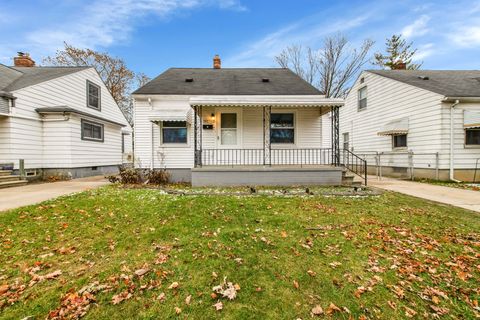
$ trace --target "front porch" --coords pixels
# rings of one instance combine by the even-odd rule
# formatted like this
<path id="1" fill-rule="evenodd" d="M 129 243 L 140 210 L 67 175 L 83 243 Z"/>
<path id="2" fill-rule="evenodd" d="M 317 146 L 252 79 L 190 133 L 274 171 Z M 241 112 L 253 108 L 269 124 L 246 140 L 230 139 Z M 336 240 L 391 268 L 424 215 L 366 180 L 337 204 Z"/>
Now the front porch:
<path id="1" fill-rule="evenodd" d="M 190 102 L 193 109 L 194 151 L 194 167 L 192 171 L 192 186 L 267 185 L 342 185 L 346 170 L 341 164 L 342 155 L 339 146 L 339 108 L 344 102 L 338 99 L 327 99 L 321 96 L 297 97 L 209 97 L 191 97 Z M 331 112 L 331 141 L 328 145 L 322 144 L 322 116 Z"/>

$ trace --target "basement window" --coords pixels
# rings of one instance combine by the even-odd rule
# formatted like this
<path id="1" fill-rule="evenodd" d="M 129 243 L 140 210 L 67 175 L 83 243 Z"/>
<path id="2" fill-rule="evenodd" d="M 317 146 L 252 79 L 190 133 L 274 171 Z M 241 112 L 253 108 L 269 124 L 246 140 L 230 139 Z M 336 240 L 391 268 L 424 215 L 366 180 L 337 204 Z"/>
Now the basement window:
<path id="1" fill-rule="evenodd" d="M 100 96 L 101 90 L 100 86 L 99 86 L 88 80 L 87 81 L 87 107 L 95 109 L 100 111 L 101 109 L 101 100 Z"/>
<path id="2" fill-rule="evenodd" d="M 81 139 L 84 140 L 100 142 L 104 142 L 104 128 L 103 124 L 98 123 L 89 121 L 82 119 L 81 122 Z"/>
<path id="3" fill-rule="evenodd" d="M 407 148 L 407 134 L 403 134 L 399 135 L 393 135 L 392 138 L 392 143 L 393 149 L 400 149 Z"/>
<path id="4" fill-rule="evenodd" d="M 470 129 L 465 129 L 465 144 L 468 146 L 480 146 L 480 128 L 474 128 Z"/>
<path id="5" fill-rule="evenodd" d="M 358 90 L 358 105 L 357 107 L 359 111 L 362 110 L 366 109 L 367 105 L 367 87 L 365 86 Z"/>

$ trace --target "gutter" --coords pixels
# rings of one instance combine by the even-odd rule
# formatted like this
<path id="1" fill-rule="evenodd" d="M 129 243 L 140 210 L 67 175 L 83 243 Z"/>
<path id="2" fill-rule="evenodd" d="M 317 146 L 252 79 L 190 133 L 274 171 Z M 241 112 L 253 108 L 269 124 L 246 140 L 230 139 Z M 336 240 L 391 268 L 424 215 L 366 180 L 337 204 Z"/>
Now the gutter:
<path id="1" fill-rule="evenodd" d="M 0 116 L 4 116 L 8 117 L 21 119 L 28 120 L 43 122 L 54 122 L 67 121 L 70 119 L 70 115 L 65 114 L 64 112 L 63 117 L 64 118 L 52 119 L 46 119 L 30 117 L 14 115 L 15 114 L 10 114 L 0 113 Z"/>

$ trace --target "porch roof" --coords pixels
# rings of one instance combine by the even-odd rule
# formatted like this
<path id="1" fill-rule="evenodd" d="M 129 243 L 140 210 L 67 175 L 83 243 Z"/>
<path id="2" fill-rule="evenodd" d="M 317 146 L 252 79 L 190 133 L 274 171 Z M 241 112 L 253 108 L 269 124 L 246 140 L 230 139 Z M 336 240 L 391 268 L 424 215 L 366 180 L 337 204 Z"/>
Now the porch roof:
<path id="1" fill-rule="evenodd" d="M 282 96 L 278 95 L 272 96 L 268 95 L 260 96 L 245 95 L 241 96 L 235 95 L 228 95 L 214 96 L 211 95 L 207 96 L 192 96 L 189 101 L 191 106 L 219 106 L 242 107 L 263 107 L 267 106 L 280 107 L 325 107 L 344 106 L 344 100 L 336 98 L 326 98 L 322 95 L 286 95 Z"/>

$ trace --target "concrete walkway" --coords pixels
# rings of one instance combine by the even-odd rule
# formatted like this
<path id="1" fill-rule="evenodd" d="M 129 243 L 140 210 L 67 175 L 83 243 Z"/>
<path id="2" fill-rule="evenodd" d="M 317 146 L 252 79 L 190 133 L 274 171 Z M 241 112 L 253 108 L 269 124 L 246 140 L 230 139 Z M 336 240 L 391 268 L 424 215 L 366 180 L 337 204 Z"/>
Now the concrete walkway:
<path id="1" fill-rule="evenodd" d="M 462 208 L 478 212 L 480 212 L 480 191 L 465 190 L 457 188 L 434 185 L 426 183 L 422 183 L 382 177 L 382 180 L 378 180 L 376 176 L 369 176 L 368 184 L 370 186 L 401 193 L 429 200 Z"/>
<path id="2" fill-rule="evenodd" d="M 86 178 L 74 179 L 69 181 L 65 181 L 49 183 L 39 183 L 27 185 L 25 186 L 0 189 L 0 211 L 2 211 L 28 205 L 34 204 L 64 195 L 96 188 L 110 183 L 102 176 L 95 176 Z"/>

